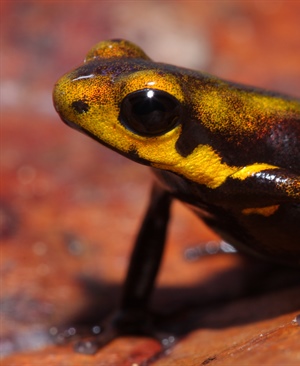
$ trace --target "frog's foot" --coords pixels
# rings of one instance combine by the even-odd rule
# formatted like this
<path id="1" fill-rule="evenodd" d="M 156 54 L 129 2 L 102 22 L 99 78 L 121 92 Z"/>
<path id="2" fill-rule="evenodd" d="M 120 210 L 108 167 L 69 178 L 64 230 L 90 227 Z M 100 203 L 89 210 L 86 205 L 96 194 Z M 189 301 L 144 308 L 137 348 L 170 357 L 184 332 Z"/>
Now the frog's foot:
<path id="1" fill-rule="evenodd" d="M 138 310 L 132 311 L 133 310 L 116 314 L 108 319 L 101 328 L 98 326 L 99 334 L 93 336 L 79 341 L 74 346 L 75 351 L 85 354 L 94 354 L 101 348 L 117 337 L 130 335 L 150 337 L 158 340 L 164 349 L 168 348 L 175 343 L 175 337 L 169 333 L 160 329 L 156 325 L 156 323 L 160 323 L 159 320 L 160 316 L 151 314 L 147 312 Z"/>

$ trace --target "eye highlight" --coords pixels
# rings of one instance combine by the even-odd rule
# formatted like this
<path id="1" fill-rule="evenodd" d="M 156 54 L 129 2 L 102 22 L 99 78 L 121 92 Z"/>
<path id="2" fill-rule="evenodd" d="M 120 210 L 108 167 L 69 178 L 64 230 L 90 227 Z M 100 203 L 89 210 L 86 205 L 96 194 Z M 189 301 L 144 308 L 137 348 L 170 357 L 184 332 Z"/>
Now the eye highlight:
<path id="1" fill-rule="evenodd" d="M 119 119 L 122 124 L 129 130 L 141 136 L 159 136 L 169 131 L 179 124 L 181 112 L 181 104 L 177 99 L 168 93 L 160 90 L 152 89 L 144 89 L 128 94 L 121 103 Z"/>

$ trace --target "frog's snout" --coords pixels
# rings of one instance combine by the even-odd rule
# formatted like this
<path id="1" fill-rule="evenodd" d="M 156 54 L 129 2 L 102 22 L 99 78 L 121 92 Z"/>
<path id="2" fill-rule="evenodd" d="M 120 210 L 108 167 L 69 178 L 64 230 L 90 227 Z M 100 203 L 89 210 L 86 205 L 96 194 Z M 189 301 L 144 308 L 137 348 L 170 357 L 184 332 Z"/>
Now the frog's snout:
<path id="1" fill-rule="evenodd" d="M 77 89 L 73 87 L 67 74 L 60 79 L 56 83 L 53 90 L 53 101 L 54 107 L 57 112 L 63 121 L 70 120 L 74 120 L 74 113 L 78 114 L 82 114 L 83 112 L 87 112 L 89 108 L 88 104 L 82 100 L 78 94 Z"/>
<path id="2" fill-rule="evenodd" d="M 62 106 L 64 98 L 64 92 L 61 90 L 59 80 L 55 85 L 54 87 L 52 96 L 53 102 L 54 107 L 58 114 L 61 115 L 61 111 L 63 110 Z"/>

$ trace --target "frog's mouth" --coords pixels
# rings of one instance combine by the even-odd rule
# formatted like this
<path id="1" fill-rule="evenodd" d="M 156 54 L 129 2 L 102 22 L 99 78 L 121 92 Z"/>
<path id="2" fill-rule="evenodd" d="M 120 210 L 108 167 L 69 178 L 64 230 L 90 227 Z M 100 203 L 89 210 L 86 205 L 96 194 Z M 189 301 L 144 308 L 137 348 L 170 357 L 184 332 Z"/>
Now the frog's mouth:
<path id="1" fill-rule="evenodd" d="M 128 153 L 121 151 L 102 140 L 83 127 L 61 116 L 60 116 L 62 121 L 68 126 L 85 135 L 86 135 L 99 143 L 104 146 L 129 159 L 133 160 L 138 163 L 149 166 L 151 165 L 149 161 L 145 159 L 141 158 L 135 150 L 130 150 Z"/>

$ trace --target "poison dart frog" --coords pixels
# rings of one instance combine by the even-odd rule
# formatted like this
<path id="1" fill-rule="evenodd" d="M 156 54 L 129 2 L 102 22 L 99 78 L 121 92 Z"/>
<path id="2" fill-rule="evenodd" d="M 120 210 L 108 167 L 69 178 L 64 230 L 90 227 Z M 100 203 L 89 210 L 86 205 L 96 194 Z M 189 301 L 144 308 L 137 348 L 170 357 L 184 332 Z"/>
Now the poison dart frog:
<path id="1" fill-rule="evenodd" d="M 82 132 L 119 153 L 136 162 L 150 166 L 155 176 L 150 202 L 136 240 L 124 288 L 120 315 L 114 321 L 112 337 L 119 333 L 139 333 L 143 317 L 147 312 L 148 302 L 160 264 L 164 246 L 171 202 L 177 199 L 188 205 L 203 221 L 226 241 L 242 252 L 287 265 L 300 266 L 300 100 L 277 93 L 229 82 L 208 74 L 152 61 L 139 47 L 125 40 L 111 40 L 99 43 L 88 52 L 84 64 L 64 76 L 56 83 L 53 96 L 55 109 L 66 124 Z M 90 349 L 84 348 L 83 352 L 95 353 L 97 341 Z"/>

